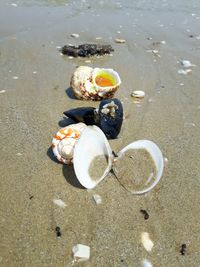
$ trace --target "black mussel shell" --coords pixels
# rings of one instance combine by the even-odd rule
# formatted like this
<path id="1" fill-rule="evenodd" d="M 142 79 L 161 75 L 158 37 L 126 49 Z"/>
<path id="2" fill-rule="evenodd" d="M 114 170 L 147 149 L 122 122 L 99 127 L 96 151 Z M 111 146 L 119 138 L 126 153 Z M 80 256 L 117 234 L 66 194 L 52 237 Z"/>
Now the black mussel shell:
<path id="1" fill-rule="evenodd" d="M 71 109 L 67 111 L 63 112 L 68 118 L 70 118 L 76 122 L 82 122 L 86 124 L 87 125 L 92 125 L 97 124 L 98 116 L 98 115 L 95 108 L 93 107 L 79 107 L 81 108 L 77 108 Z"/>
<path id="2" fill-rule="evenodd" d="M 99 123 L 98 125 L 107 137 L 107 138 L 111 139 L 115 139 L 118 135 L 121 129 L 121 127 L 123 119 L 123 108 L 122 104 L 119 99 L 113 98 L 115 99 L 109 99 L 103 100 L 100 102 L 98 114 L 99 116 Z"/>

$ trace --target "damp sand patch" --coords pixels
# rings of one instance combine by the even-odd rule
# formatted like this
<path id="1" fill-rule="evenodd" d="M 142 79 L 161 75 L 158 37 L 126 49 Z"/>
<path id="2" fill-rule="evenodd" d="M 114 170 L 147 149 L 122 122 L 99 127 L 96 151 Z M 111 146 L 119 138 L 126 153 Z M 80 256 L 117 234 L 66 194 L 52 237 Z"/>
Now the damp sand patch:
<path id="1" fill-rule="evenodd" d="M 91 163 L 89 167 L 89 174 L 92 179 L 92 180 L 96 181 L 100 179 L 103 175 L 108 165 L 108 160 L 106 156 L 104 155 L 99 155 L 95 157 L 94 158 Z"/>
<path id="2" fill-rule="evenodd" d="M 149 152 L 144 149 L 129 149 L 117 159 L 114 165 L 114 171 L 120 183 L 129 191 L 134 192 L 142 190 L 147 187 L 148 187 L 155 181 L 157 173 L 155 164 L 154 163 L 153 159 L 149 153 Z"/>

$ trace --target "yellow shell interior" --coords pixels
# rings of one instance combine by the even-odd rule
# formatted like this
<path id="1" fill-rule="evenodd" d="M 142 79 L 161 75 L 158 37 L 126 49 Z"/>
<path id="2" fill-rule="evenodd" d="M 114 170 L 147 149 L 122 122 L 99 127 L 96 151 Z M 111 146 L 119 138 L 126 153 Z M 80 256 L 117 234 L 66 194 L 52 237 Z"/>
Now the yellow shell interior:
<path id="1" fill-rule="evenodd" d="M 111 87 L 115 85 L 116 84 L 116 80 L 114 76 L 112 74 L 108 73 L 105 71 L 100 71 L 95 77 L 95 81 L 94 81 L 97 86 L 104 87 Z"/>

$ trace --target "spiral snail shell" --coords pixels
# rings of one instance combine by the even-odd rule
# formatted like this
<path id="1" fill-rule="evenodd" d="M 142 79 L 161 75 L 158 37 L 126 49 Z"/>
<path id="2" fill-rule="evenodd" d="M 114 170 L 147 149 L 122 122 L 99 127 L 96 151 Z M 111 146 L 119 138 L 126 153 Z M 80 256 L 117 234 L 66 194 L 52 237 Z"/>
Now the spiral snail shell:
<path id="1" fill-rule="evenodd" d="M 71 164 L 73 161 L 73 153 L 75 145 L 80 136 L 82 132 L 85 128 L 86 126 L 85 124 L 80 122 L 80 123 L 70 125 L 60 129 L 54 136 L 52 140 L 52 149 L 54 154 L 58 161 L 59 161 L 66 164 Z"/>

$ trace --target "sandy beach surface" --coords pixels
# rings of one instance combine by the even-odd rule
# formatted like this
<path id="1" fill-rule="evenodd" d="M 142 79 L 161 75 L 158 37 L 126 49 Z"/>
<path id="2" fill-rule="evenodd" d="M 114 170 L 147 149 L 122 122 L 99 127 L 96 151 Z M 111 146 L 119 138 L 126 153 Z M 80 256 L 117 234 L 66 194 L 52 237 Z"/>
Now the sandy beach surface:
<path id="1" fill-rule="evenodd" d="M 188 1 L 183 0 L 95 1 L 89 0 L 77 1 L 1 0 L 0 5 L 0 128 L 1 132 L 0 145 L 1 149 L 0 168 L 0 267 L 68 267 L 73 265 L 72 247 L 78 243 L 90 246 L 91 254 L 89 261 L 74 264 L 75 266 L 98 267 L 180 267 L 200 267 L 200 163 L 200 92 L 200 4 L 198 0 Z M 70 77 L 78 65 L 114 68 L 120 75 L 122 83 L 115 96 L 123 102 L 125 116 L 119 138 L 108 142 L 116 153 L 126 145 L 138 139 L 146 139 L 154 141 L 160 148 L 165 159 L 165 167 L 163 176 L 158 185 L 149 193 L 139 196 L 132 195 L 122 188 L 114 176 L 110 175 L 93 190 L 87 190 L 79 187 L 72 167 L 58 163 L 52 155 L 51 144 L 52 136 L 67 123 L 63 116 L 63 111 L 76 107 L 85 106 L 97 107 L 99 103 L 74 99 L 69 89 Z M 59 47 L 70 43 L 76 45 L 84 43 L 111 44 L 114 49 L 112 56 L 108 55 L 100 58 L 69 58 L 60 54 Z M 143 90 L 146 94 L 143 100 L 136 104 L 131 95 L 132 90 Z M 142 236 L 149 236 L 151 249 L 142 243 Z M 94 193 L 102 197 L 102 204 L 97 205 L 93 198 Z M 181 60 L 188 60 L 195 66 L 185 67 L 181 64 Z M 53 202 L 59 199 L 66 203 L 62 208 Z M 116 38 L 126 39 L 126 43 L 120 44 L 114 43 Z M 141 208 L 148 212 L 149 218 L 145 221 Z M 57 237 L 55 227 L 60 227 L 61 236 Z M 181 255 L 180 248 L 184 243 L 186 248 Z M 71 37 L 72 33 L 80 34 L 78 38 Z"/>

